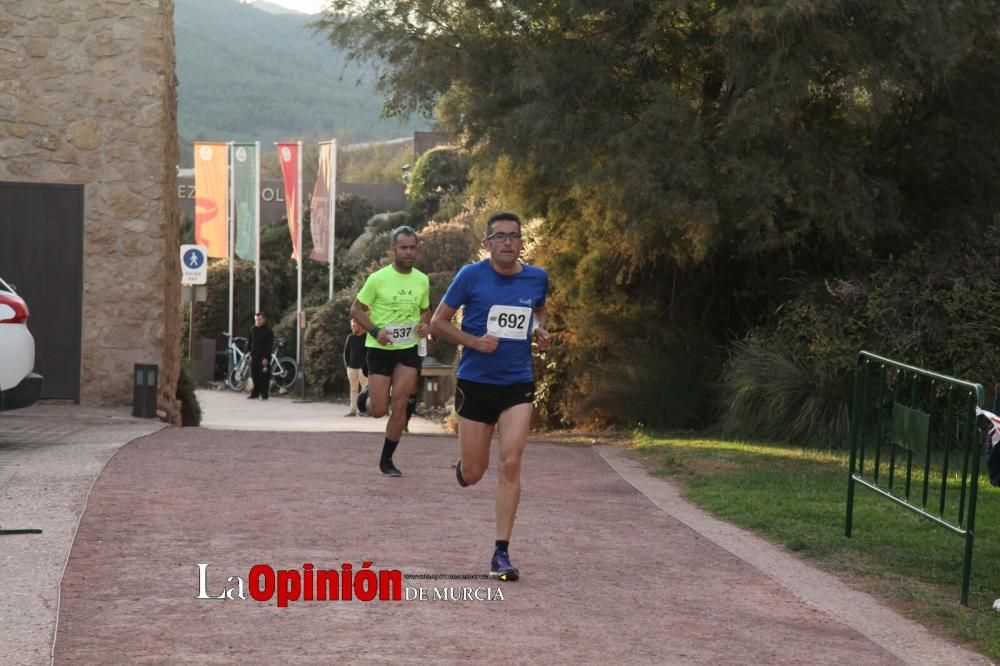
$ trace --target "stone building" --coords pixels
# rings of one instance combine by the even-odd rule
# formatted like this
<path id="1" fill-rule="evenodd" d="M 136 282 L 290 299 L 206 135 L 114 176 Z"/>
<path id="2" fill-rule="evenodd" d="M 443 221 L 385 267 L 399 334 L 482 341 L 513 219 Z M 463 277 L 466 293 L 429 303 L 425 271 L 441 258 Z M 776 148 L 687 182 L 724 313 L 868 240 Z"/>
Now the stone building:
<path id="1" fill-rule="evenodd" d="M 0 271 L 21 271 L 16 281 L 27 292 L 43 283 L 63 282 L 59 288 L 79 295 L 79 308 L 68 308 L 59 323 L 44 302 L 29 298 L 37 350 L 36 366 L 59 354 L 61 345 L 49 343 L 53 333 L 65 336 L 66 349 L 76 345 L 79 368 L 77 401 L 91 405 L 123 405 L 132 401 L 132 370 L 134 362 L 159 364 L 158 406 L 169 422 L 179 422 L 179 410 L 175 394 L 180 365 L 180 331 L 176 164 L 178 160 L 173 0 L 3 0 L 0 4 L 0 176 L 5 192 L 35 192 L 39 207 L 67 188 L 82 192 L 80 211 L 57 220 L 49 213 L 32 216 L 30 202 L 17 220 L 0 204 L 0 252 Z M 80 270 L 61 275 L 62 266 L 45 261 L 40 238 L 51 244 L 52 234 L 69 239 L 78 236 Z M 71 359 L 52 369 L 76 372 Z M 35 257 L 25 270 L 25 257 Z"/>

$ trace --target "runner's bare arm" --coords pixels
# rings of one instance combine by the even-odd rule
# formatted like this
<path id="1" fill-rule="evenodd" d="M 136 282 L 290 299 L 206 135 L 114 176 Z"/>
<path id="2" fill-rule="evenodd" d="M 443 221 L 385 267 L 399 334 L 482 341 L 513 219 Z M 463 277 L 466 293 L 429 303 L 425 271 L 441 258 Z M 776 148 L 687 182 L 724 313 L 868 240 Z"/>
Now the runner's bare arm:
<path id="1" fill-rule="evenodd" d="M 355 319 L 364 330 L 369 332 L 376 327 L 370 318 L 370 308 L 356 299 L 352 303 L 350 311 L 351 317 Z M 388 344 L 388 337 L 383 331 L 379 331 L 377 341 L 381 344 Z M 382 337 L 386 337 L 384 342 Z"/>
<path id="2" fill-rule="evenodd" d="M 431 332 L 430 326 L 431 310 L 428 308 L 421 310 L 417 332 L 419 337 L 427 337 Z"/>
<path id="3" fill-rule="evenodd" d="M 546 317 L 546 311 L 544 306 L 534 309 L 534 319 L 536 326 L 534 333 L 537 337 L 538 350 L 541 352 L 547 351 L 551 346 L 551 336 L 545 327 Z"/>
<path id="4" fill-rule="evenodd" d="M 500 339 L 490 334 L 477 337 L 462 331 L 451 322 L 457 310 L 442 301 L 437 308 L 431 320 L 430 325 L 431 334 L 438 338 L 443 339 L 454 344 L 459 344 L 483 353 L 490 353 L 496 350 Z"/>

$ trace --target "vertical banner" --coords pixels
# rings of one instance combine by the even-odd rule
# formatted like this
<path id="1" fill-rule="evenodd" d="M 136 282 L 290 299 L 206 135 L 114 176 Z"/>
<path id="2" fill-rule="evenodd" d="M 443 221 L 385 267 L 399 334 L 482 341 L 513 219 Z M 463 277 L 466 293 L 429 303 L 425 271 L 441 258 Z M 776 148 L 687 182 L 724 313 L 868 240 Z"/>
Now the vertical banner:
<path id="1" fill-rule="evenodd" d="M 299 161 L 300 146 L 299 142 L 281 142 L 276 144 L 283 176 L 287 216 L 293 247 L 292 258 L 300 260 L 300 250 L 299 246 L 300 236 L 299 229 L 298 204 L 300 192 L 300 176 Z"/>
<path id="2" fill-rule="evenodd" d="M 320 143 L 317 175 L 310 205 L 310 228 L 313 248 L 309 257 L 315 261 L 322 262 L 329 262 L 328 251 L 332 217 L 331 204 L 331 195 L 332 191 L 330 178 L 336 166 L 331 163 L 333 159 L 334 144 L 328 142 Z"/>
<path id="3" fill-rule="evenodd" d="M 329 198 L 330 202 L 329 211 L 329 232 L 328 237 L 329 247 L 328 251 L 329 261 L 329 274 L 328 299 L 332 300 L 334 296 L 335 254 L 335 237 L 336 223 L 335 216 L 337 196 L 337 146 L 336 139 L 330 142 L 332 149 L 330 176 L 330 188 Z"/>
<path id="4" fill-rule="evenodd" d="M 256 143 L 233 143 L 233 182 L 235 209 L 235 255 L 242 259 L 256 261 L 257 257 L 258 210 L 259 184 L 257 152 Z"/>
<path id="5" fill-rule="evenodd" d="M 224 143 L 195 142 L 194 148 L 195 188 L 196 193 L 195 208 L 195 243 L 206 246 L 208 257 L 228 258 L 228 206 L 229 202 L 228 181 L 228 145 Z"/>

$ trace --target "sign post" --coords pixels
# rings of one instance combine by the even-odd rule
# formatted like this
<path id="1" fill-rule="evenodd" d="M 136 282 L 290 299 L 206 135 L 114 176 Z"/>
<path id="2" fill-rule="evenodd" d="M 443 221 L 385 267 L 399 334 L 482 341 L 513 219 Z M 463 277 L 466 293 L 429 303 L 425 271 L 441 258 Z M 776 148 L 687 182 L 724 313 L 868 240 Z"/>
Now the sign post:
<path id="1" fill-rule="evenodd" d="M 199 289 L 191 286 L 206 285 L 207 281 L 207 247 L 203 245 L 183 244 L 180 248 L 181 279 L 183 295 L 181 299 L 189 301 L 189 329 L 188 358 L 191 359 L 191 349 L 193 337 L 193 312 L 195 300 L 204 300 L 203 287 Z"/>
<path id="2" fill-rule="evenodd" d="M 207 248 L 203 245 L 196 245 L 186 244 L 180 246 L 180 254 L 182 270 L 181 279 L 182 285 L 203 285 L 207 283 Z"/>

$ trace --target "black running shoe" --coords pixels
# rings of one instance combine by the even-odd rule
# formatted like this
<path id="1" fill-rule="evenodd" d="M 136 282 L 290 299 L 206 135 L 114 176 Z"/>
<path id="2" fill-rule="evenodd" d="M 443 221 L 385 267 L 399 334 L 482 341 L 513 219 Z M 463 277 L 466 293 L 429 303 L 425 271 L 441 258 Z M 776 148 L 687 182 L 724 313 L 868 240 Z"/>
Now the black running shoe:
<path id="1" fill-rule="evenodd" d="M 415 414 L 417 407 L 417 400 L 415 396 L 411 396 L 408 400 L 406 410 L 406 423 L 408 424 L 411 417 Z"/>
<path id="2" fill-rule="evenodd" d="M 397 468 L 396 468 L 391 460 L 387 461 L 380 462 L 380 470 L 382 474 L 391 477 L 401 477 L 402 475 L 401 471 Z"/>
<path id="3" fill-rule="evenodd" d="M 366 405 L 369 394 L 369 387 L 367 386 L 362 389 L 358 395 L 357 402 L 357 409 L 359 413 L 363 414 L 367 413 L 367 405 Z"/>
<path id="4" fill-rule="evenodd" d="M 465 481 L 461 471 L 461 460 L 459 459 L 455 466 L 456 473 L 456 477 L 458 484 L 462 487 L 467 487 L 469 484 Z"/>

